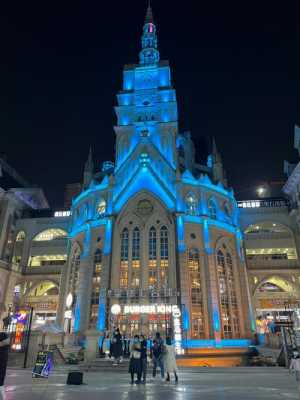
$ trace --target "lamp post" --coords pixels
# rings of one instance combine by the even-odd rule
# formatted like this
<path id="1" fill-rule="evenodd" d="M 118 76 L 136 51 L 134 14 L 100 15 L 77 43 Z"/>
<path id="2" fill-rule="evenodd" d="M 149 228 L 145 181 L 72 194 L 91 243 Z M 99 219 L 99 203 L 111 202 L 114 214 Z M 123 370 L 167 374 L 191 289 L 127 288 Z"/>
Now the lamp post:
<path id="1" fill-rule="evenodd" d="M 29 321 L 28 332 L 26 340 L 25 352 L 24 359 L 23 368 L 26 369 L 27 365 L 28 354 L 29 348 L 30 339 L 31 331 L 32 322 L 33 314 L 33 307 L 31 307 L 30 310 L 30 317 Z"/>

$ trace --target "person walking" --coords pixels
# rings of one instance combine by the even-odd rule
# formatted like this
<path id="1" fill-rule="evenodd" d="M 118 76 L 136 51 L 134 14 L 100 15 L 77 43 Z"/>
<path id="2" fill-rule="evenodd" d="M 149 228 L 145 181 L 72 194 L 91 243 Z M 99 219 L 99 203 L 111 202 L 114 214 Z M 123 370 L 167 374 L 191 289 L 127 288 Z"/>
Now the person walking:
<path id="1" fill-rule="evenodd" d="M 151 349 L 151 354 L 153 365 L 153 370 L 152 375 L 154 379 L 156 376 L 156 371 L 158 366 L 159 366 L 161 375 L 162 382 L 164 379 L 164 362 L 163 358 L 165 351 L 165 347 L 162 339 L 159 332 L 157 332 L 153 341 L 153 343 Z"/>
<path id="2" fill-rule="evenodd" d="M 142 383 L 146 384 L 147 366 L 147 341 L 145 336 L 143 335 L 141 335 L 141 371 L 143 378 Z"/>
<path id="3" fill-rule="evenodd" d="M 170 337 L 166 337 L 166 344 L 165 349 L 166 347 L 166 352 L 164 357 L 165 365 L 165 369 L 167 373 L 167 376 L 166 381 L 169 382 L 170 380 L 170 374 L 174 372 L 175 381 L 177 384 L 178 380 L 178 376 L 177 374 L 178 370 L 176 362 L 176 357 L 175 350 Z"/>
<path id="4" fill-rule="evenodd" d="M 9 338 L 6 332 L 0 332 L 0 395 L 0 399 L 3 400 L 5 399 L 5 394 L 4 381 L 6 376 L 6 372 L 8 359 L 9 343 L 10 345 Z"/>
<path id="5" fill-rule="evenodd" d="M 107 359 L 109 358 L 110 350 L 110 340 L 108 332 L 105 337 L 104 335 L 102 346 L 102 352 L 106 360 Z"/>
<path id="6" fill-rule="evenodd" d="M 112 365 L 117 365 L 121 362 L 120 361 L 122 354 L 122 337 L 120 333 L 119 328 L 117 328 L 114 333 L 113 340 L 113 356 L 115 360 L 114 364 Z"/>
<path id="7" fill-rule="evenodd" d="M 131 384 L 133 384 L 134 383 L 134 379 L 135 373 L 137 376 L 137 380 L 135 381 L 136 385 L 141 383 L 141 344 L 138 335 L 135 335 L 132 343 L 130 347 L 130 357 L 129 368 L 129 372 L 131 376 Z"/>
<path id="8" fill-rule="evenodd" d="M 294 349 L 293 353 L 293 357 L 291 360 L 289 368 L 290 373 L 293 373 L 295 370 L 296 380 L 297 382 L 300 386 L 300 357 L 299 353 L 297 349 Z"/>

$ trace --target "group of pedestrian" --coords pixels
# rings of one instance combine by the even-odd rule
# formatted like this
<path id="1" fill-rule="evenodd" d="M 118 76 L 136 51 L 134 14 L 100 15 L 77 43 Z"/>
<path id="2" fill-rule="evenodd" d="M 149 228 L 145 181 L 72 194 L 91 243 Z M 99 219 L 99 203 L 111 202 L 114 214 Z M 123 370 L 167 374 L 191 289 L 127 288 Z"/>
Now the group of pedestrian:
<path id="1" fill-rule="evenodd" d="M 165 371 L 167 374 L 166 382 L 170 382 L 170 374 L 174 372 L 175 382 L 178 382 L 177 368 L 175 350 L 172 344 L 172 341 L 170 337 L 166 337 L 166 344 L 162 339 L 159 332 L 157 332 L 150 348 L 150 357 L 152 361 L 152 378 L 156 378 L 157 369 L 159 366 L 162 382 L 165 378 Z M 131 384 L 135 384 L 146 383 L 147 371 L 148 349 L 146 336 L 142 335 L 135 335 L 130 348 L 130 354 L 129 371 L 131 378 Z M 135 381 L 135 374 L 137 379 Z"/>

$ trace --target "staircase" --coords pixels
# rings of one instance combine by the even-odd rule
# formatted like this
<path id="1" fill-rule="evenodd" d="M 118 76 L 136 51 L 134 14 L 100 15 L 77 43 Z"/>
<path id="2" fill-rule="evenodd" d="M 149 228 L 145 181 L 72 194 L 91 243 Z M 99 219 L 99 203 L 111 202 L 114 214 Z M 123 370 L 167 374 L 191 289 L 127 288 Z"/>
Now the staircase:
<path id="1" fill-rule="evenodd" d="M 90 362 L 81 363 L 78 368 L 83 371 L 99 371 L 103 370 L 108 371 L 128 372 L 129 363 L 129 359 L 123 359 L 121 363 L 117 365 L 113 365 L 114 363 L 114 359 L 97 358 L 96 359 Z"/>
<path id="2" fill-rule="evenodd" d="M 57 349 L 60 355 L 64 362 L 69 358 L 71 354 L 73 354 L 77 355 L 79 351 L 81 348 L 80 346 L 70 345 L 64 346 L 60 345 L 56 345 L 56 349 Z"/>

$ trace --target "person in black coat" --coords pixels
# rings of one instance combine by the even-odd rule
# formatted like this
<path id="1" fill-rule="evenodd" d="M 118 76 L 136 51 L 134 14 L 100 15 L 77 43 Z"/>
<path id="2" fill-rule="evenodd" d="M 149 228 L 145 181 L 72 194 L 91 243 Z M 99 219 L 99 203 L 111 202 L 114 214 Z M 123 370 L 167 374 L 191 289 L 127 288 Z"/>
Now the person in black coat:
<path id="1" fill-rule="evenodd" d="M 134 382 L 134 377 L 136 373 L 137 376 L 137 380 L 135 381 L 136 385 L 141 383 L 141 344 L 138 335 L 135 335 L 130 347 L 130 355 L 129 368 L 128 372 L 130 373 L 131 377 L 131 384 L 135 383 Z"/>
<path id="2" fill-rule="evenodd" d="M 147 367 L 147 340 L 145 336 L 143 335 L 141 335 L 141 372 L 143 376 L 143 383 L 146 383 Z"/>
<path id="3" fill-rule="evenodd" d="M 0 393 L 3 399 L 4 399 L 4 382 L 6 374 L 7 365 L 8 359 L 9 343 L 9 339 L 8 335 L 4 332 L 0 332 Z"/>
<path id="4" fill-rule="evenodd" d="M 122 337 L 120 333 L 119 328 L 117 328 L 114 333 L 113 340 L 113 356 L 115 360 L 115 363 L 118 364 L 120 363 L 120 359 L 122 355 Z"/>

